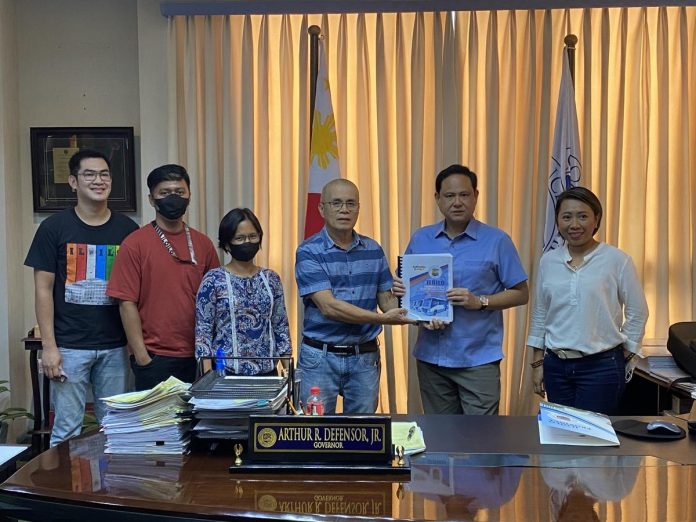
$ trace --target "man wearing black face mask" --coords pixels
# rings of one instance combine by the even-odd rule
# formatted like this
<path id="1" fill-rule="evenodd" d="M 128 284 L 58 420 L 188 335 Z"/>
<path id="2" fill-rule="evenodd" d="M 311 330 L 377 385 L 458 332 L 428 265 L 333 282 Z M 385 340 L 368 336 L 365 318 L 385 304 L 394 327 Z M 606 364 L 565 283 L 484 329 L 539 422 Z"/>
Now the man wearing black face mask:
<path id="1" fill-rule="evenodd" d="M 156 212 L 156 219 L 135 232 L 122 244 L 115 261 L 106 294 L 120 300 L 120 311 L 131 352 L 131 366 L 134 372 L 136 390 L 151 388 L 172 375 L 185 382 L 192 382 L 195 378 L 194 338 L 195 296 L 204 274 L 211 269 L 219 266 L 219 260 L 213 243 L 203 234 L 189 227 L 183 220 L 190 198 L 190 179 L 185 169 L 178 165 L 164 165 L 153 170 L 148 176 L 149 200 Z"/>

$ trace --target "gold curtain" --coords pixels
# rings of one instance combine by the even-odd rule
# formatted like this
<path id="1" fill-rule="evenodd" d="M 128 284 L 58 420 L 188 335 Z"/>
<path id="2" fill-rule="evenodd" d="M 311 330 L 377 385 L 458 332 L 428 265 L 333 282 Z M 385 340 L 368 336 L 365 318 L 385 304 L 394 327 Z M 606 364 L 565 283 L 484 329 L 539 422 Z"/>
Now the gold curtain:
<path id="1" fill-rule="evenodd" d="M 468 165 L 480 175 L 478 218 L 508 232 L 517 246 L 533 285 L 542 240 L 547 178 L 565 34 L 574 33 L 580 38 L 576 55 L 576 96 L 583 165 L 582 183 L 597 192 L 606 207 L 599 238 L 631 253 L 644 285 L 651 313 L 646 338 L 666 338 L 669 323 L 693 319 L 696 306 L 694 250 L 696 243 L 696 13 L 694 7 L 635 8 L 434 13 L 180 17 L 171 18 L 172 115 L 177 127 L 169 130 L 172 151 L 193 175 L 193 201 L 189 215 L 191 223 L 215 238 L 220 217 L 233 206 L 249 206 L 257 213 L 266 231 L 260 262 L 278 271 L 283 280 L 295 347 L 301 330 L 301 308 L 294 280 L 294 251 L 302 238 L 308 168 L 309 124 L 308 25 L 320 25 L 328 46 L 328 64 L 342 174 L 360 187 L 362 208 L 356 229 L 380 242 L 393 265 L 415 228 L 441 219 L 434 203 L 434 177 L 440 169 L 456 161 Z M 536 409 L 525 359 L 527 306 L 506 311 L 501 413 L 530 414 Z M 407 328 L 385 328 L 381 410 L 393 412 L 419 411 L 417 384 L 409 355 Z"/>

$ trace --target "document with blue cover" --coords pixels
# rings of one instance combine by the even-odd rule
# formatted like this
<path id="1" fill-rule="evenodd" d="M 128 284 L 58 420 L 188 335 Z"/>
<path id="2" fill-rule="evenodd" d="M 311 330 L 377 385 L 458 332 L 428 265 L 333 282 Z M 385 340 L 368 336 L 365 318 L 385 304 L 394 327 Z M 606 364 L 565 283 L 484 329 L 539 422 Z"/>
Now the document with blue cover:
<path id="1" fill-rule="evenodd" d="M 538 418 L 540 444 L 552 444 L 590 446 L 619 446 L 619 441 L 610 419 L 602 414 L 570 407 L 541 400 Z"/>
<path id="2" fill-rule="evenodd" d="M 451 254 L 444 253 L 442 254 L 408 254 L 399 257 L 398 275 L 402 280 L 406 288 L 406 294 L 400 298 L 400 306 L 408 310 L 408 317 L 420 321 L 428 321 L 436 319 L 446 322 L 453 322 L 453 310 L 451 302 L 447 299 L 447 291 L 453 287 L 453 276 L 452 272 L 453 258 Z"/>

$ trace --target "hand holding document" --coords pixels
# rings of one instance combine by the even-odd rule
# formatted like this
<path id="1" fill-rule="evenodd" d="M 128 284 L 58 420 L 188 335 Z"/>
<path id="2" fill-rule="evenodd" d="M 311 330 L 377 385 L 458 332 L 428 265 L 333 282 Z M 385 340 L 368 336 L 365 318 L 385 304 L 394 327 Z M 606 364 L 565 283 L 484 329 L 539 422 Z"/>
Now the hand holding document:
<path id="1" fill-rule="evenodd" d="M 619 441 L 610 420 L 607 416 L 597 413 L 548 402 L 541 400 L 538 418 L 540 444 L 551 444 L 589 446 L 619 446 Z"/>
<path id="2" fill-rule="evenodd" d="M 399 298 L 400 306 L 408 310 L 408 318 L 426 322 L 436 320 L 451 323 L 453 319 L 453 310 L 452 305 L 447 296 L 447 291 L 453 287 L 453 279 L 452 268 L 453 258 L 451 254 L 408 254 L 399 257 L 398 274 L 405 288 L 405 294 Z"/>
<path id="3" fill-rule="evenodd" d="M 395 446 L 403 446 L 405 455 L 410 455 L 425 451 L 426 448 L 422 431 L 420 427 L 414 422 L 392 422 L 392 444 Z"/>

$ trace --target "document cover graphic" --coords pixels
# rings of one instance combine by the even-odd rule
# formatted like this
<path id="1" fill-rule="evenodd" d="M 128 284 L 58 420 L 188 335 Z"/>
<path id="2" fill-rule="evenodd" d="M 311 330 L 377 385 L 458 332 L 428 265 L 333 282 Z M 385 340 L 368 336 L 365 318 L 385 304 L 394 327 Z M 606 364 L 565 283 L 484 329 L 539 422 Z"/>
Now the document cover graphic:
<path id="1" fill-rule="evenodd" d="M 427 321 L 438 319 L 450 323 L 453 319 L 452 306 L 447 297 L 447 291 L 452 288 L 452 256 L 448 254 L 406 254 L 399 259 L 399 272 L 406 288 L 406 293 L 401 300 L 401 306 L 409 310 L 408 316 L 416 320 Z"/>
<path id="2" fill-rule="evenodd" d="M 115 305 L 116 301 L 106 295 L 106 289 L 116 255 L 120 245 L 98 245 L 79 243 L 67 243 L 66 248 L 66 270 L 65 299 L 66 303 L 86 305 Z"/>

